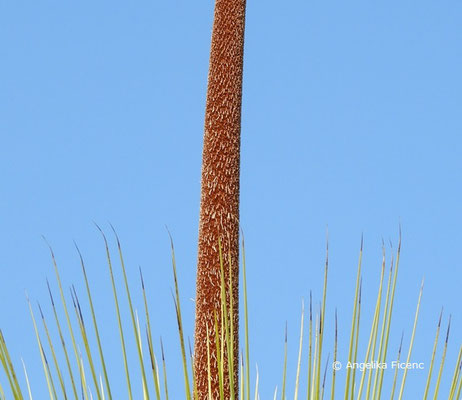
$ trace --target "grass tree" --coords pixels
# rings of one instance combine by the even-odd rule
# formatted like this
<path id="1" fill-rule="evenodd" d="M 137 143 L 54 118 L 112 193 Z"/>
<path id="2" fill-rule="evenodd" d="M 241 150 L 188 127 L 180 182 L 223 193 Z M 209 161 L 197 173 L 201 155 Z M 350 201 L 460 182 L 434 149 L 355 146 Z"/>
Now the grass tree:
<path id="1" fill-rule="evenodd" d="M 242 267 L 245 337 L 245 356 L 240 359 L 240 377 L 238 352 L 239 195 L 240 132 L 245 0 L 216 0 L 206 107 L 199 233 L 194 357 L 191 350 L 188 359 L 181 313 L 179 283 L 172 240 L 173 294 L 183 369 L 185 400 L 242 400 L 259 399 L 259 375 L 256 369 L 255 386 L 250 382 L 246 271 L 244 248 L 242 244 Z M 392 399 L 402 400 L 412 398 L 462 400 L 462 346 L 458 337 L 456 353 L 449 347 L 450 317 L 445 328 L 442 311 L 439 317 L 431 354 L 425 359 L 425 373 L 420 375 L 420 387 L 414 383 L 413 391 L 405 390 L 409 369 L 421 369 L 421 363 L 412 362 L 414 341 L 418 326 L 423 284 L 420 289 L 415 314 L 409 321 L 407 334 L 401 337 L 399 349 L 395 349 L 396 331 L 392 329 L 401 247 L 401 234 L 396 254 L 387 259 L 384 247 L 376 299 L 370 308 L 363 306 L 363 286 L 366 299 L 375 282 L 362 281 L 362 240 L 355 282 L 350 333 L 337 324 L 337 312 L 327 308 L 329 263 L 326 255 L 321 301 L 314 302 L 310 291 L 309 312 L 306 319 L 303 304 L 297 360 L 288 357 L 288 337 L 286 329 L 280 391 L 276 385 L 273 398 L 284 400 L 288 398 L 314 400 L 330 399 L 361 400 Z M 150 313 L 149 308 L 162 306 L 148 301 L 150 287 L 141 274 L 137 292 L 131 290 L 120 241 L 115 231 L 112 245 L 101 228 L 97 226 L 102 236 L 107 260 L 108 280 L 114 303 L 115 326 L 106 326 L 103 311 L 93 298 L 92 291 L 94 280 L 78 249 L 84 285 L 84 294 L 61 280 L 57 260 L 49 247 L 56 283 L 48 283 L 49 307 L 35 306 L 28 301 L 38 352 L 43 369 L 42 389 L 47 391 L 49 400 L 63 399 L 106 400 L 119 399 L 167 400 L 179 396 L 169 391 L 167 372 L 169 353 L 160 339 L 160 349 L 156 345 L 155 335 L 166 331 L 157 313 Z M 0 400 L 36 400 L 36 379 L 29 380 L 25 361 L 18 370 L 17 356 L 9 352 L 4 333 L 0 328 Z M 116 352 L 119 348 L 119 365 L 105 358 L 109 352 Z M 118 331 L 120 345 L 111 346 L 114 331 Z M 451 355 L 456 361 L 448 372 L 447 358 Z M 0 320 L 7 330 L 14 321 Z M 177 382 L 181 373 L 176 368 L 173 382 Z M 365 367 L 380 364 L 380 368 Z M 338 375 L 343 363 L 344 372 Z M 126 378 L 120 379 L 121 370 Z M 387 362 L 391 368 L 387 373 Z"/>
<path id="2" fill-rule="evenodd" d="M 206 106 L 202 169 L 197 276 L 194 360 L 195 382 L 198 398 L 203 399 L 211 394 L 213 399 L 219 399 L 220 395 L 229 398 L 232 391 L 237 397 L 238 355 L 238 296 L 239 256 L 239 191 L 241 114 L 243 54 L 246 0 L 216 0 L 211 47 Z M 224 330 L 228 330 L 232 339 L 220 352 L 220 338 L 224 337 Z M 226 299 L 224 312 L 221 299 L 223 295 Z"/>

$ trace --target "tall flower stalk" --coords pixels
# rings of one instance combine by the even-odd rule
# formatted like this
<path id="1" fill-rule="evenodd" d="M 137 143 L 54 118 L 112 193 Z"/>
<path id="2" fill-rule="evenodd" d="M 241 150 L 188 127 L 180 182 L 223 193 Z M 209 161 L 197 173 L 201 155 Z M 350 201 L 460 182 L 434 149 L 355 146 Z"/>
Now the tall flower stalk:
<path id="1" fill-rule="evenodd" d="M 211 395 L 212 399 L 219 399 L 220 395 L 227 399 L 233 394 L 237 399 L 238 365 L 238 319 L 239 233 L 239 192 L 241 115 L 243 54 L 246 0 L 216 0 L 211 47 L 206 105 L 202 168 L 196 297 L 196 309 L 194 359 L 195 382 L 197 398 L 202 400 Z M 228 332 L 231 326 L 232 347 L 220 345 L 220 340 L 224 335 L 224 319 L 230 322 Z M 222 293 L 224 292 L 226 315 L 223 311 Z M 227 358 L 233 358 L 231 363 Z"/>

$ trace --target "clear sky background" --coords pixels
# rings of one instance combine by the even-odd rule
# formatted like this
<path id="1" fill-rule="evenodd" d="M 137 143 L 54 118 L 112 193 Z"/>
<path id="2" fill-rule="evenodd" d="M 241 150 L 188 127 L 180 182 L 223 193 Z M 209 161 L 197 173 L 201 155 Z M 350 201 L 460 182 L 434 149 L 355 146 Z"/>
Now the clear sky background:
<path id="1" fill-rule="evenodd" d="M 462 316 L 460 310 L 461 266 L 462 76 L 462 6 L 459 1 L 321 2 L 249 1 L 247 15 L 242 130 L 241 219 L 246 238 L 252 364 L 259 363 L 261 398 L 267 400 L 282 377 L 284 325 L 289 327 L 289 383 L 293 386 L 302 298 L 308 301 L 310 288 L 317 303 L 321 295 L 327 225 L 329 230 L 330 262 L 326 324 L 332 331 L 334 309 L 339 310 L 340 360 L 345 362 L 360 237 L 364 232 L 363 321 L 370 322 L 381 265 L 382 238 L 397 247 L 399 223 L 403 233 L 401 266 L 390 345 L 390 360 L 394 358 L 402 331 L 407 350 L 421 279 L 426 278 L 413 359 L 428 363 L 440 308 L 444 306 L 444 330 L 450 313 L 453 319 L 444 382 L 450 379 L 462 336 Z M 200 186 L 201 151 L 213 3 L 178 0 L 163 2 L 35 2 L 13 1 L 0 3 L 0 173 L 0 324 L 18 369 L 23 356 L 36 398 L 46 398 L 46 385 L 24 293 L 26 289 L 34 305 L 40 301 L 51 326 L 53 318 L 46 288 L 47 277 L 57 297 L 57 287 L 48 250 L 40 235 L 45 235 L 56 253 L 66 293 L 73 283 L 86 306 L 80 264 L 73 242 L 77 241 L 87 264 L 113 383 L 124 399 L 123 368 L 103 241 L 93 224 L 94 220 L 108 233 L 112 250 L 116 250 L 108 222 L 113 223 L 121 238 L 136 307 L 140 310 L 138 267 L 143 268 L 150 302 L 157 353 L 159 336 L 164 337 L 172 398 L 183 398 L 183 382 L 171 289 L 173 285 L 167 225 L 175 241 L 186 333 L 192 337 Z M 422 393 L 426 372 L 410 372 L 407 393 Z M 326 354 L 332 351 L 332 334 L 325 341 Z M 129 358 L 136 366 L 137 356 L 133 347 Z M 115 263 L 115 274 L 120 279 L 120 267 Z M 129 328 L 129 314 L 122 308 Z"/>

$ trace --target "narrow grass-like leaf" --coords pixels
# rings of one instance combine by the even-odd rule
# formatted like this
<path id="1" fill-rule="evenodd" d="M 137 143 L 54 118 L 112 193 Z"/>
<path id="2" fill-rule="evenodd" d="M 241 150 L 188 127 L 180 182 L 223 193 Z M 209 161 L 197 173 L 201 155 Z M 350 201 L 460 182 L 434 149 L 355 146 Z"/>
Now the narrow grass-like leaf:
<path id="1" fill-rule="evenodd" d="M 144 357 L 142 343 L 141 331 L 140 327 L 138 311 L 135 309 L 136 330 L 136 332 L 140 346 L 139 345 L 141 356 L 141 361 L 144 366 Z M 143 399 L 146 400 L 149 398 L 149 394 L 147 390 L 143 384 Z"/>
<path id="2" fill-rule="evenodd" d="M 282 388 L 281 399 L 284 400 L 286 399 L 285 390 L 286 392 L 286 385 L 287 365 L 287 345 L 288 341 L 287 328 L 287 320 L 286 323 L 285 329 L 284 348 L 284 358 L 283 369 Z"/>
<path id="3" fill-rule="evenodd" d="M 329 364 L 330 358 L 330 353 L 329 353 L 327 358 L 325 367 L 323 375 L 322 385 L 321 390 L 321 395 L 320 399 L 323 400 L 324 398 L 325 385 L 326 381 L 327 373 L 327 369 Z"/>
<path id="4" fill-rule="evenodd" d="M 79 357 L 80 362 L 81 378 L 81 384 L 82 396 L 85 400 L 89 400 L 88 389 L 86 378 L 84 365 L 82 356 L 80 354 L 80 359 Z"/>
<path id="5" fill-rule="evenodd" d="M 337 310 L 335 310 L 335 327 L 334 348 L 334 354 L 333 361 L 335 362 L 337 361 L 338 347 L 338 325 Z M 336 374 L 336 368 L 333 368 L 332 376 L 331 393 L 331 400 L 335 400 L 335 394 Z"/>
<path id="6" fill-rule="evenodd" d="M 104 241 L 108 266 L 110 274 L 111 281 L 114 300 L 116 308 L 116 313 L 117 317 L 119 334 L 121 343 L 125 374 L 127 385 L 128 396 L 129 400 L 133 399 L 131 383 L 128 364 L 127 358 L 126 347 L 120 311 L 118 296 L 113 272 L 111 256 L 110 253 L 107 239 L 104 233 L 100 227 L 96 224 L 95 224 L 102 236 Z"/>
<path id="7" fill-rule="evenodd" d="M 250 400 L 250 364 L 249 357 L 250 359 L 249 340 L 249 332 L 248 321 L 249 317 L 248 312 L 247 288 L 246 269 L 245 246 L 244 235 L 241 229 L 242 245 L 242 252 L 243 286 L 244 308 L 244 315 L 245 337 L 245 345 L 246 363 L 245 367 L 246 373 L 246 399 Z"/>
<path id="8" fill-rule="evenodd" d="M 374 362 L 375 354 L 375 349 L 379 322 L 381 305 L 382 297 L 383 283 L 385 271 L 385 252 L 383 247 L 382 267 L 379 286 L 376 303 L 372 324 L 367 347 L 365 359 L 366 364 L 369 360 Z M 363 387 L 367 371 L 365 368 L 362 372 L 359 388 L 358 389 L 357 400 L 361 399 Z M 368 379 L 366 399 L 369 398 L 371 382 L 372 374 L 372 370 L 369 370 L 368 375 Z"/>
<path id="9" fill-rule="evenodd" d="M 439 390 L 441 382 L 441 379 L 445 363 L 448 344 L 450 330 L 451 322 L 451 317 L 450 315 L 449 319 L 446 337 L 444 348 L 442 356 L 438 375 L 434 394 L 433 399 L 436 400 L 438 397 Z"/>
<path id="10" fill-rule="evenodd" d="M 348 355 L 348 361 L 351 361 L 353 356 L 354 346 L 355 333 L 357 322 L 357 309 L 359 293 L 360 282 L 361 272 L 362 256 L 363 252 L 363 239 L 361 239 L 361 242 L 359 258 L 357 272 L 355 293 L 353 311 L 351 327 L 350 336 Z M 351 370 L 352 369 L 348 368 L 346 373 L 345 392 L 344 399 L 347 400 L 349 399 L 351 380 Z"/>
<path id="11" fill-rule="evenodd" d="M 150 316 L 149 311 L 146 291 L 142 272 L 141 268 L 139 269 L 142 291 L 145 310 L 145 314 L 147 326 L 146 329 L 147 333 L 148 347 L 151 363 L 151 369 L 152 371 L 155 390 L 157 400 L 160 400 L 160 385 L 158 372 L 157 368 L 157 364 L 153 348 L 152 334 Z"/>
<path id="12" fill-rule="evenodd" d="M 377 348 L 377 342 L 379 330 L 379 325 L 381 310 L 383 291 L 383 285 L 386 267 L 386 256 L 385 245 L 382 239 L 382 266 L 376 306 L 372 331 L 372 345 L 370 361 L 374 361 L 381 356 L 378 354 L 376 354 Z M 367 391 L 366 398 L 367 400 L 369 398 L 372 385 L 373 370 L 369 370 L 368 373 Z"/>
<path id="13" fill-rule="evenodd" d="M 223 354 L 224 351 L 223 346 L 223 342 L 220 338 L 220 334 L 218 324 L 218 320 L 216 310 L 214 310 L 214 325 L 215 339 L 217 359 L 218 371 L 219 394 L 221 400 L 224 400 L 224 396 L 223 379 L 224 375 Z M 216 377 L 212 377 L 213 380 Z"/>
<path id="14" fill-rule="evenodd" d="M 432 374 L 434 366 L 435 357 L 437 349 L 438 342 L 441 325 L 442 318 L 443 312 L 443 308 L 440 313 L 436 332 L 432 353 L 431 360 L 428 372 L 426 384 L 424 393 L 423 400 L 427 399 L 431 382 Z"/>
<path id="15" fill-rule="evenodd" d="M 2 386 L 0 382 L 0 400 L 5 400 L 5 394 Z"/>
<path id="16" fill-rule="evenodd" d="M 192 396 L 194 400 L 198 400 L 198 394 L 197 387 L 196 376 L 194 368 L 194 357 L 191 344 L 190 338 L 188 336 L 188 342 L 190 357 L 191 372 L 192 380 L 193 392 Z"/>
<path id="17" fill-rule="evenodd" d="M 384 311 L 381 324 L 379 345 L 377 359 L 379 363 L 386 362 L 383 358 L 383 352 L 387 323 L 388 319 L 389 307 L 391 297 L 392 289 L 394 260 L 393 257 L 393 252 L 391 258 L 391 262 L 388 277 L 387 283 L 386 294 L 384 305 Z M 374 375 L 374 382 L 372 388 L 372 399 L 376 396 L 377 392 L 377 388 L 379 384 L 381 370 L 376 368 Z M 371 386 L 371 380 L 368 380 L 368 384 L 366 394 L 366 399 L 368 399 L 370 394 Z M 377 397 L 381 397 L 379 393 Z"/>
<path id="18" fill-rule="evenodd" d="M 77 366 L 79 366 L 79 374 L 81 374 L 80 361 L 74 332 L 72 326 L 67 305 L 64 295 L 62 284 L 57 264 L 55 256 L 53 250 L 44 237 L 43 238 L 48 246 L 51 256 L 55 274 L 58 284 L 61 301 L 65 314 L 67 325 L 71 338 L 72 345 Z M 79 377 L 82 379 L 82 376 Z"/>
<path id="19" fill-rule="evenodd" d="M 26 381 L 27 388 L 28 390 L 29 400 L 33 400 L 32 395 L 29 379 L 27 371 L 26 366 L 23 359 L 21 359 L 21 360 L 23 367 L 25 377 Z"/>
<path id="20" fill-rule="evenodd" d="M 95 310 L 94 307 L 90 288 L 85 266 L 83 258 L 79 248 L 74 241 L 74 244 L 78 253 L 84 278 L 86 289 L 90 307 L 95 335 L 96 337 L 98 350 L 103 371 L 106 387 L 108 394 L 108 399 L 112 400 L 112 395 L 104 356 L 98 327 Z M 104 389 L 100 391 L 104 396 Z"/>
<path id="21" fill-rule="evenodd" d="M 395 370 L 392 387 L 391 393 L 390 400 L 393 400 L 394 398 L 395 391 L 396 387 L 398 374 L 399 368 L 395 368 Z M 400 362 L 402 347 L 403 340 L 404 336 L 404 331 L 402 335 L 398 352 L 397 359 L 396 359 L 398 363 Z"/>
<path id="22" fill-rule="evenodd" d="M 47 281 L 47 285 L 54 316 L 60 339 L 63 350 L 65 357 L 66 363 L 70 378 L 74 396 L 74 398 L 78 398 L 76 385 L 75 382 L 74 377 L 71 366 L 69 356 L 65 342 L 62 330 L 61 325 L 56 309 L 54 300 L 48 280 Z"/>
<path id="23" fill-rule="evenodd" d="M 35 318 L 29 298 L 26 295 L 29 308 L 33 324 L 37 342 L 39 349 L 41 357 L 42 364 L 44 371 L 46 379 L 49 395 L 51 400 L 55 399 L 53 388 L 52 378 L 49 373 L 49 370 L 47 366 L 47 362 L 39 334 Z M 20 398 L 22 398 L 22 393 L 14 391 Z M 11 383 L 12 388 L 15 386 Z M 4 341 L 2 336 L 2 342 Z"/>
<path id="24" fill-rule="evenodd" d="M 319 345 L 318 353 L 318 357 L 317 361 L 318 363 L 317 368 L 316 391 L 319 396 L 320 388 L 321 369 L 322 355 L 323 341 L 324 333 L 325 315 L 327 292 L 328 271 L 329 261 L 328 233 L 326 233 L 326 252 L 325 261 L 324 276 L 322 300 L 322 305 L 320 311 L 320 319 L 319 332 L 318 347 Z"/>
<path id="25" fill-rule="evenodd" d="M 298 359 L 296 373 L 295 387 L 294 400 L 298 400 L 298 396 L 299 382 L 301 365 L 302 351 L 303 342 L 304 320 L 304 302 L 302 301 L 301 323 L 300 328 L 299 349 L 298 355 Z"/>
<path id="26" fill-rule="evenodd" d="M 387 297 L 388 303 L 386 302 L 388 306 L 387 310 L 384 316 L 384 321 L 379 349 L 380 358 L 381 362 L 386 362 L 388 346 L 393 310 L 395 295 L 396 285 L 399 268 L 400 253 L 401 247 L 401 227 L 397 253 L 395 265 L 393 278 L 393 282 L 391 288 L 391 293 L 387 293 Z M 378 399 L 380 400 L 382 390 L 384 371 L 384 369 L 377 369 L 376 379 L 374 384 L 373 395 L 375 392 Z"/>
<path id="27" fill-rule="evenodd" d="M 101 374 L 99 378 L 100 387 L 102 395 L 103 400 L 106 400 L 105 395 L 103 383 Z"/>
<path id="28" fill-rule="evenodd" d="M 234 393 L 235 387 L 235 377 L 240 371 L 234 371 L 235 365 L 234 366 L 235 358 L 235 340 L 239 339 L 234 337 L 235 328 L 234 323 L 234 311 L 235 303 L 234 305 L 233 284 L 232 263 L 231 250 L 231 246 L 229 243 L 229 255 L 228 253 L 229 265 L 228 275 L 229 277 L 228 282 L 229 304 L 230 302 L 229 317 L 229 328 L 226 339 L 229 347 L 228 353 L 228 357 L 229 375 L 231 400 L 234 400 L 237 394 Z"/>
<path id="29" fill-rule="evenodd" d="M 255 400 L 259 400 L 259 376 L 258 365 L 256 365 L 256 376 L 255 393 Z"/>
<path id="30" fill-rule="evenodd" d="M 157 364 L 153 349 L 152 338 L 149 333 L 149 329 L 150 328 L 146 327 L 146 333 L 150 358 L 152 374 L 153 374 L 153 380 L 155 388 L 157 400 L 160 400 L 160 387 L 157 370 Z"/>
<path id="31" fill-rule="evenodd" d="M 308 361 L 308 365 L 307 388 L 307 400 L 310 400 L 312 391 L 312 367 L 313 363 L 312 356 L 312 337 L 313 333 L 312 332 L 313 328 L 312 297 L 312 292 L 310 289 L 310 297 L 309 320 L 309 340 Z"/>
<path id="32" fill-rule="evenodd" d="M 417 307 L 415 314 L 414 323 L 408 353 L 406 361 L 406 365 L 410 362 L 413 346 L 418 319 L 420 307 L 422 294 L 423 292 L 423 282 L 422 282 L 420 290 L 418 302 Z M 408 368 L 405 368 L 404 370 L 400 391 L 398 399 L 401 400 L 404 392 L 404 388 L 408 370 Z"/>
<path id="33" fill-rule="evenodd" d="M 459 369 L 459 374 L 460 376 L 458 386 L 457 393 L 455 397 L 455 399 L 459 400 L 461 398 L 462 388 L 462 375 L 461 371 L 462 367 L 462 363 L 461 362 Z"/>
<path id="34" fill-rule="evenodd" d="M 212 380 L 211 371 L 211 362 L 210 357 L 211 359 L 210 352 L 210 333 L 208 328 L 208 324 L 206 325 L 207 341 L 207 368 L 208 386 L 208 400 L 212 400 L 212 391 L 211 384 Z"/>
<path id="35" fill-rule="evenodd" d="M 74 286 L 73 286 L 71 291 L 71 295 L 76 315 L 80 329 L 82 339 L 84 343 L 85 350 L 89 364 L 91 373 L 97 394 L 99 400 L 101 400 L 101 394 L 99 388 L 98 379 L 96 373 L 92 355 L 83 317 L 79 301 Z"/>
<path id="36" fill-rule="evenodd" d="M 231 336 L 233 335 L 232 330 L 230 333 L 230 325 L 232 322 L 232 304 L 233 295 L 232 294 L 231 255 L 229 255 L 229 279 L 228 286 L 230 302 L 230 309 L 228 312 L 227 302 L 225 276 L 224 278 L 224 265 L 221 242 L 220 239 L 218 244 L 219 248 L 220 272 L 220 282 L 221 288 L 220 292 L 221 298 L 221 339 L 222 353 L 221 360 L 223 365 L 223 369 L 227 369 L 230 388 L 230 393 L 231 399 L 234 399 L 234 370 L 233 345 Z M 226 346 L 226 355 L 224 350 Z"/>
<path id="37" fill-rule="evenodd" d="M 41 345 L 42 351 L 44 356 L 45 364 L 47 371 L 49 378 L 50 376 L 50 380 L 53 396 L 54 399 L 58 399 L 56 389 L 49 364 L 45 353 L 43 347 L 42 343 Z M 21 396 L 22 398 L 22 395 Z"/>
<path id="38" fill-rule="evenodd" d="M 319 317 L 316 313 L 315 326 L 315 331 L 314 352 L 313 357 L 312 378 L 312 383 L 310 399 L 316 399 L 319 394 L 316 390 L 315 378 L 316 376 L 316 369 L 318 353 L 317 354 L 318 348 L 318 343 L 319 321 Z"/>
<path id="39" fill-rule="evenodd" d="M 360 318 L 361 314 L 362 294 L 362 280 L 361 278 L 360 285 L 359 295 L 358 302 L 358 308 L 356 325 L 355 334 L 354 355 L 353 356 L 353 365 L 356 365 L 357 361 L 358 345 L 359 340 Z M 350 399 L 353 400 L 356 386 L 356 368 L 353 368 L 352 378 L 351 391 Z"/>
<path id="40" fill-rule="evenodd" d="M 39 303 L 38 306 L 42 321 L 50 349 L 52 355 L 53 361 L 58 377 L 60 385 L 64 398 L 65 399 L 67 399 L 67 395 L 61 371 L 56 355 L 54 348 L 45 318 L 41 307 Z"/>
<path id="41" fill-rule="evenodd" d="M 161 352 L 163 369 L 164 383 L 165 396 L 165 400 L 168 400 L 169 398 L 168 391 L 168 387 L 167 374 L 165 357 L 162 339 L 160 337 Z"/>
<path id="42" fill-rule="evenodd" d="M 143 360 L 140 336 L 137 329 L 135 315 L 129 287 L 128 282 L 123 254 L 120 241 L 118 236 L 113 226 L 111 224 L 111 229 L 112 229 L 116 239 L 119 256 L 126 292 L 127 299 L 128 301 L 132 325 L 136 341 L 138 357 L 142 378 L 143 389 L 143 393 L 145 393 L 146 399 L 149 400 L 149 393 L 146 376 L 145 368 Z"/>
<path id="43" fill-rule="evenodd" d="M 459 352 L 455 367 L 455 368 L 451 382 L 451 386 L 450 391 L 449 400 L 453 400 L 457 386 L 457 384 L 461 368 L 462 350 L 462 345 L 459 350 Z"/>
<path id="44" fill-rule="evenodd" d="M 0 329 L 0 361 L 7 376 L 10 386 L 12 392 L 15 399 L 18 398 L 22 399 L 22 395 L 21 391 L 16 375 L 15 370 L 10 357 L 6 344 L 2 331 Z"/>
<path id="45" fill-rule="evenodd" d="M 181 312 L 180 301 L 179 288 L 176 269 L 176 264 L 173 240 L 169 232 L 167 231 L 170 239 L 172 266 L 174 278 L 175 294 L 175 305 L 178 327 L 183 366 L 184 379 L 185 383 L 186 399 L 191 400 L 189 377 L 187 365 L 183 328 Z"/>

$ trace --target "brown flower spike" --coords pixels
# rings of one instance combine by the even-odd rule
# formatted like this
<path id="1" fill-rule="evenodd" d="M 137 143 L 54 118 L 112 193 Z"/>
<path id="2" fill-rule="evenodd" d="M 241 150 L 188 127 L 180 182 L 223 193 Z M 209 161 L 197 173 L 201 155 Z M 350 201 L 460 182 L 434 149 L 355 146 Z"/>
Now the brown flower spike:
<path id="1" fill-rule="evenodd" d="M 220 241 L 223 258 L 225 282 L 229 282 L 229 262 L 231 261 L 232 294 L 227 290 L 226 296 L 229 314 L 230 295 L 233 300 L 234 360 L 233 358 L 234 393 L 237 400 L 238 366 L 238 281 L 239 273 L 239 192 L 240 138 L 245 11 L 246 0 L 216 0 L 215 7 L 208 80 L 203 151 L 198 254 L 194 359 L 195 376 L 198 399 L 219 400 L 219 378 L 215 337 L 215 312 L 218 318 L 218 327 L 221 327 L 221 276 L 219 246 Z M 230 399 L 227 352 L 225 350 L 224 399 Z M 208 399 L 209 388 L 208 382 L 207 331 L 210 339 L 210 360 L 212 399 Z"/>

